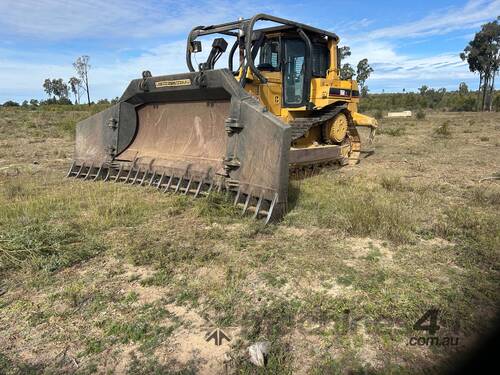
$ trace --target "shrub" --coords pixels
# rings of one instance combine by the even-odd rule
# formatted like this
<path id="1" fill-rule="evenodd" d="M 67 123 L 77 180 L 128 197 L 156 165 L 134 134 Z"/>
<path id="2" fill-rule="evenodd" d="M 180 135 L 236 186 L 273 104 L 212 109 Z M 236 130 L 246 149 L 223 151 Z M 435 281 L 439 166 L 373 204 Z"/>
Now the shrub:
<path id="1" fill-rule="evenodd" d="M 451 136 L 451 132 L 449 128 L 449 121 L 445 121 L 445 122 L 434 130 L 434 134 L 441 137 L 447 138 Z"/>
<path id="2" fill-rule="evenodd" d="M 477 105 L 477 101 L 474 93 L 468 95 L 455 95 L 449 96 L 445 102 L 445 107 L 452 111 L 456 111 L 460 112 L 467 111 L 472 111 L 476 110 Z"/>
<path id="3" fill-rule="evenodd" d="M 3 105 L 5 107 L 19 107 L 19 103 L 18 103 L 14 101 L 8 100 L 10 101 L 6 101 Z"/>
<path id="4" fill-rule="evenodd" d="M 381 110 L 380 109 L 376 111 L 374 115 L 375 118 L 380 120 L 381 119 L 383 118 L 383 114 Z"/>
<path id="5" fill-rule="evenodd" d="M 419 120 L 421 120 L 425 119 L 426 115 L 424 111 L 421 109 L 419 109 L 416 114 L 416 118 Z"/>
<path id="6" fill-rule="evenodd" d="M 54 104 L 65 105 L 71 105 L 73 104 L 70 99 L 66 98 L 62 98 L 58 99 L 54 98 L 50 98 L 48 99 L 39 103 L 42 105 L 50 105 Z"/>

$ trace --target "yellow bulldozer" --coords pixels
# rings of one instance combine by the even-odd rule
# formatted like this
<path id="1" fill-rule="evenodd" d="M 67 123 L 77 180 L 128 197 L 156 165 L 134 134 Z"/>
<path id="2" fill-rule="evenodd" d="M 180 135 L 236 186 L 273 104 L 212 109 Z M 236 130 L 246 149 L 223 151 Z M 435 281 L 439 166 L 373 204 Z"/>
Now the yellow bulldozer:
<path id="1" fill-rule="evenodd" d="M 287 209 L 288 183 L 290 172 L 326 163 L 353 164 L 359 161 L 361 146 L 357 126 L 368 126 L 371 130 L 369 139 L 374 138 L 377 120 L 358 113 L 359 91 L 355 80 L 340 80 L 339 37 L 334 33 L 266 14 L 258 14 L 251 18 L 217 25 L 195 27 L 188 36 L 186 51 L 187 73 L 159 76 L 143 71 L 142 77 L 131 82 L 117 104 L 77 124 L 75 153 L 68 177 L 152 186 L 165 192 L 171 191 L 197 196 L 206 195 L 213 191 L 224 191 L 232 195 L 235 205 L 267 222 L 281 218 Z M 211 41 L 211 48 L 204 62 L 193 65 L 193 57 L 202 55 L 202 39 Z M 227 52 L 227 68 L 216 69 L 216 63 Z M 265 23 L 265 27 L 255 28 L 257 22 Z"/>

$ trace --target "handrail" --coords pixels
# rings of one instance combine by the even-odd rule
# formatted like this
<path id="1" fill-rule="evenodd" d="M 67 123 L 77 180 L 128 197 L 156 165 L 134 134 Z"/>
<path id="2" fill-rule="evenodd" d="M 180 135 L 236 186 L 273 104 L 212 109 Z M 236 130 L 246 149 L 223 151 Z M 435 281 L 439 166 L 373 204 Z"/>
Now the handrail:
<path id="1" fill-rule="evenodd" d="M 191 59 L 191 44 L 199 35 L 208 35 L 218 33 L 237 36 L 239 35 L 230 31 L 238 29 L 243 32 L 245 37 L 245 47 L 246 63 L 243 67 L 243 74 L 249 68 L 255 76 L 257 76 L 262 83 L 266 83 L 267 79 L 260 73 L 256 67 L 252 57 L 252 38 L 254 25 L 258 21 L 269 21 L 293 27 L 297 30 L 301 30 L 302 34 L 301 37 L 312 51 L 311 43 L 304 30 L 329 37 L 337 41 L 339 40 L 338 36 L 334 33 L 297 22 L 282 18 L 260 13 L 249 19 L 241 19 L 241 20 L 217 25 L 203 26 L 198 26 L 192 29 L 188 37 L 186 51 L 186 60 L 188 68 L 191 72 L 195 72 Z M 246 74 L 242 75 L 242 84 L 244 85 Z"/>

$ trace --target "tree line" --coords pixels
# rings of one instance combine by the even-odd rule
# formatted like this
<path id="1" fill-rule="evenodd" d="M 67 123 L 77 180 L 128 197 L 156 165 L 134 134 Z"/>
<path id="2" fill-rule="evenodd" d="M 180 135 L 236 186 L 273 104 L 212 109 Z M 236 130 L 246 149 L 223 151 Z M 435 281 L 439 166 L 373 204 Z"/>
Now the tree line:
<path id="1" fill-rule="evenodd" d="M 430 109 L 446 111 L 465 111 L 470 112 L 475 111 L 481 106 L 480 102 L 481 98 L 478 99 L 478 91 L 470 91 L 465 82 L 459 84 L 456 90 L 448 91 L 444 88 L 434 89 L 424 85 L 419 88 L 417 92 L 390 93 L 370 94 L 361 100 L 359 107 L 361 111 L 385 111 L 408 110 Z M 495 90 L 492 94 L 491 107 L 491 111 L 500 111 L 500 92 Z"/>
<path id="2" fill-rule="evenodd" d="M 54 79 L 46 78 L 42 86 L 45 92 L 49 97 L 47 104 L 72 104 L 68 97 L 70 90 L 74 97 L 75 104 L 80 104 L 82 95 L 86 94 L 87 100 L 87 105 L 91 105 L 89 84 L 88 73 L 91 67 L 89 63 L 89 56 L 84 55 L 77 58 L 73 65 L 77 75 L 77 77 L 73 76 L 66 83 L 62 78 Z"/>

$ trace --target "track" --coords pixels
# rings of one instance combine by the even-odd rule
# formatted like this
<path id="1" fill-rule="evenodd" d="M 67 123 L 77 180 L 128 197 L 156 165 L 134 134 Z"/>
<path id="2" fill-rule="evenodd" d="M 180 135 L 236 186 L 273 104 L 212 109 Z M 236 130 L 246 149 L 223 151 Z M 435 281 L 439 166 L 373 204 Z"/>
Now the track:
<path id="1" fill-rule="evenodd" d="M 292 126 L 292 142 L 304 136 L 312 127 L 319 126 L 332 119 L 341 112 L 345 111 L 349 121 L 348 132 L 346 138 L 340 145 L 349 144 L 348 151 L 346 158 L 339 161 L 341 165 L 354 165 L 359 162 L 361 145 L 359 134 L 355 126 L 352 118 L 347 110 L 347 106 L 343 105 L 332 108 L 328 108 L 320 110 L 314 116 L 297 118 L 288 124 Z M 323 168 L 331 165 L 340 160 L 336 160 L 326 161 L 322 160 L 321 162 L 298 166 L 290 166 L 290 176 L 308 176 Z"/>
<path id="2" fill-rule="evenodd" d="M 324 109 L 317 111 L 316 115 L 312 117 L 303 117 L 294 119 L 294 120 L 288 124 L 292 127 L 292 141 L 296 140 L 305 135 L 308 130 L 313 127 L 321 124 L 331 119 L 336 115 L 346 108 L 346 106 L 337 106 L 337 107 L 326 109 Z"/>

